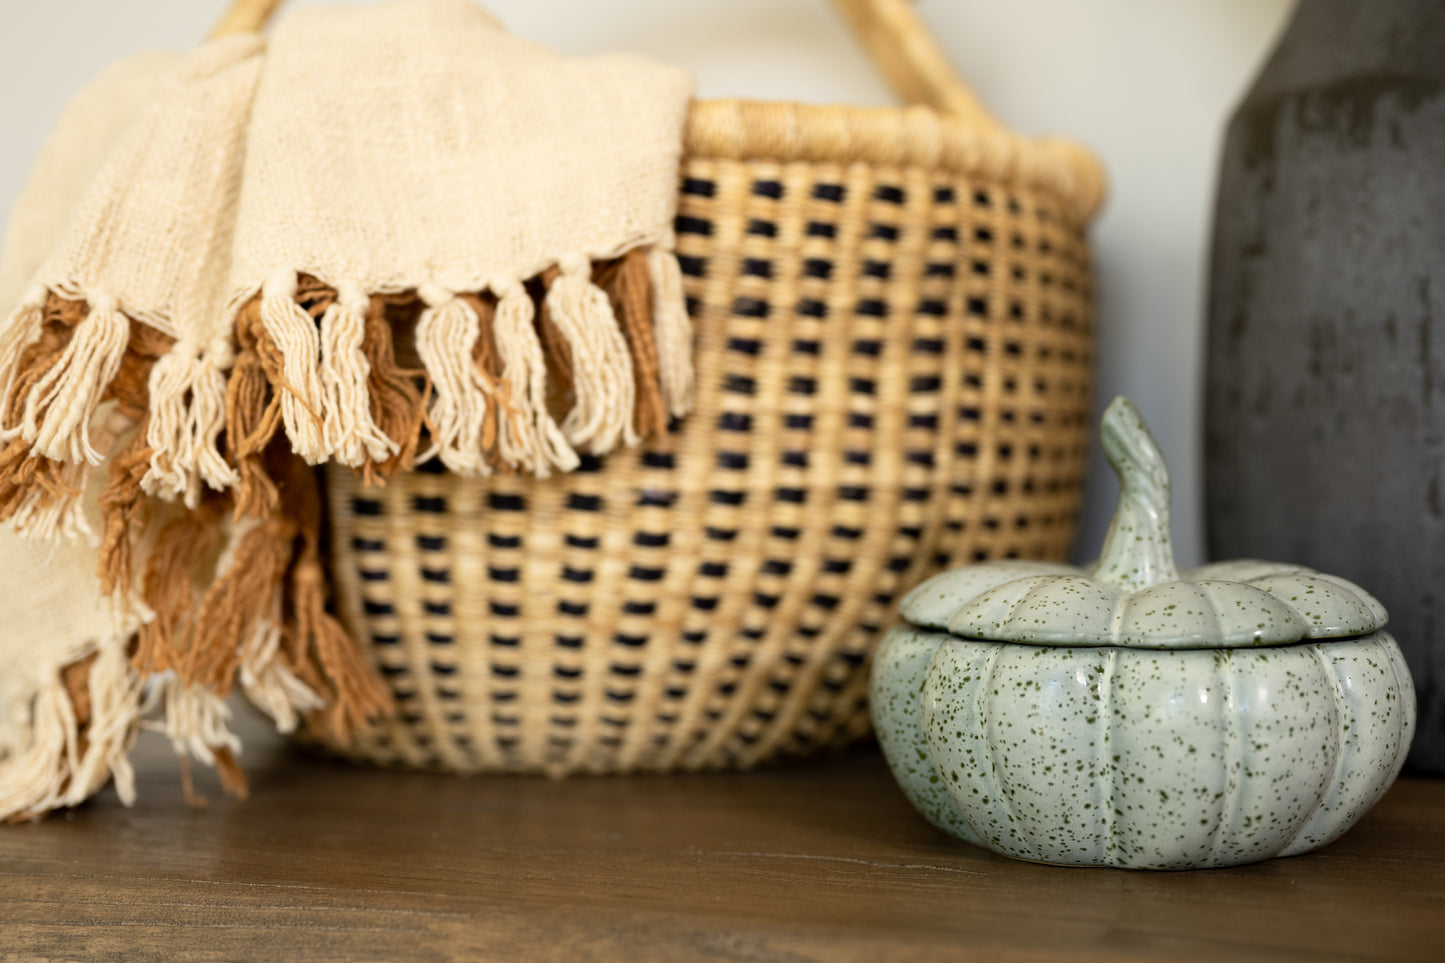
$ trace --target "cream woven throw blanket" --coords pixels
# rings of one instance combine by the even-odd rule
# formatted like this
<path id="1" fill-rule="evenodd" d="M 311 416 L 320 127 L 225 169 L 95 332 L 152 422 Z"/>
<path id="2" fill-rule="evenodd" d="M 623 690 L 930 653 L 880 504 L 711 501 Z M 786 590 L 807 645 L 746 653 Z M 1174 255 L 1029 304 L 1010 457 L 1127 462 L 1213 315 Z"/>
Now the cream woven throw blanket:
<path id="1" fill-rule="evenodd" d="M 213 40 L 131 96 L 133 123 L 87 126 L 95 141 L 48 147 L 104 159 L 72 166 L 77 183 L 64 217 L 24 213 L 46 205 L 22 199 L 1 275 L 27 276 L 0 331 L 0 517 L 28 536 L 68 536 L 74 543 L 32 577 L 64 586 L 70 598 L 111 597 L 100 610 L 112 621 L 45 646 L 44 619 L 0 648 L 7 683 L 35 666 L 7 697 L 13 707 L 61 678 L 74 705 L 91 698 L 74 667 L 116 675 L 130 715 L 105 758 L 117 773 L 141 712 L 140 685 L 148 680 L 171 739 L 207 762 L 232 759 L 223 699 L 238 682 L 285 729 L 303 717 L 341 737 L 390 707 L 389 697 L 331 613 L 321 556 L 322 502 L 312 465 L 337 460 L 376 482 L 432 456 L 465 476 L 515 470 L 545 475 L 663 430 L 692 404 L 691 334 L 670 239 L 689 77 L 629 55 L 570 59 L 508 35 L 468 0 L 407 0 L 368 7 L 306 9 L 280 21 L 273 35 Z M 0 731 L 0 817 L 40 811 L 94 790 L 91 768 L 81 791 L 58 761 L 29 794 L 7 795 L 36 722 Z M 66 737 L 72 770 L 88 727 L 72 719 Z M 57 603 L 44 603 L 58 627 L 68 618 Z M 20 550 L 5 532 L 0 551 Z"/>

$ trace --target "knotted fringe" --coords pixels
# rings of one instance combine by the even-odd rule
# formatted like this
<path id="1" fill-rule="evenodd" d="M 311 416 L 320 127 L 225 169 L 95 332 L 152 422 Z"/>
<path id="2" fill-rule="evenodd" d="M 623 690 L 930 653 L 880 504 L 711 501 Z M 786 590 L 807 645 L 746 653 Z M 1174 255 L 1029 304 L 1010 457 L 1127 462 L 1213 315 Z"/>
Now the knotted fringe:
<path id="1" fill-rule="evenodd" d="M 156 674 L 185 668 L 192 647 L 202 581 L 208 570 L 206 563 L 216 554 L 222 538 L 223 502 L 207 499 L 198 510 L 183 513 L 162 525 L 156 534 L 147 559 L 147 565 L 141 588 L 141 597 L 154 616 L 138 628 L 133 664 L 143 673 Z"/>
<path id="2" fill-rule="evenodd" d="M 632 365 L 625 338 L 619 329 L 612 305 L 606 294 L 590 282 L 591 264 L 584 259 L 568 259 L 559 264 L 560 270 L 548 289 L 544 303 L 551 322 L 569 345 L 575 400 L 561 427 L 570 445 L 601 455 L 622 444 L 635 444 L 639 439 L 632 422 L 635 393 Z"/>
<path id="3" fill-rule="evenodd" d="M 248 699 L 272 719 L 278 731 L 284 734 L 295 731 L 302 717 L 318 712 L 326 706 L 324 700 L 286 666 L 282 651 L 283 641 L 281 599 L 278 593 L 272 604 L 272 610 L 257 621 L 254 631 L 241 652 L 239 678 Z"/>
<path id="4" fill-rule="evenodd" d="M 92 651 L 64 667 L 29 702 L 28 745 L 0 760 L 0 813 L 10 822 L 36 818 L 52 809 L 79 804 L 95 792 L 108 777 L 113 778 L 122 801 L 129 804 L 135 797 L 134 776 L 128 757 L 141 713 L 143 679 L 127 662 L 124 640 L 106 640 L 93 647 Z"/>
<path id="5" fill-rule="evenodd" d="M 633 426 L 638 436 L 647 437 L 663 433 L 667 427 L 667 412 L 659 376 L 659 361 L 656 334 L 654 330 L 654 309 L 647 254 L 635 248 L 598 274 L 598 283 L 608 294 L 631 355 L 636 399 L 634 410 Z"/>
<path id="6" fill-rule="evenodd" d="M 427 409 L 430 398 L 430 383 L 423 370 L 403 368 L 397 363 L 393 327 L 387 313 L 399 300 L 394 297 L 378 296 L 371 299 L 365 318 L 365 334 L 361 348 L 368 364 L 367 390 L 373 422 L 397 447 L 386 460 L 369 459 L 362 470 L 367 484 L 384 484 L 384 480 L 399 470 L 411 470 L 419 447 L 422 429 L 427 423 Z M 418 389 L 419 381 L 425 386 Z"/>
<path id="7" fill-rule="evenodd" d="M 475 477 L 513 468 L 541 476 L 576 468 L 581 450 L 596 455 L 666 430 L 667 418 L 685 412 L 692 401 L 691 337 L 676 258 L 659 244 L 594 266 L 584 258 L 569 258 L 530 284 L 497 283 L 494 293 L 456 293 L 428 286 L 416 292 L 368 295 L 359 286 L 342 284 L 339 290 L 306 275 L 278 273 L 235 314 L 235 347 L 224 337 L 200 347 L 131 321 L 108 298 L 67 299 L 42 289 L 32 292 L 0 331 L 0 375 L 9 385 L 0 412 L 0 516 L 33 535 L 91 535 L 77 501 L 88 468 L 103 460 L 89 425 L 99 403 L 112 398 L 144 428 L 111 471 L 103 533 L 108 587 L 122 583 L 128 564 L 122 533 L 135 529 L 139 492 L 196 507 L 204 489 L 236 489 L 237 516 L 266 517 L 276 508 L 275 486 L 261 466 L 263 454 L 280 429 L 308 464 L 333 459 L 358 468 L 372 484 L 414 464 L 425 428 L 434 454 L 452 471 Z M 396 361 L 399 337 L 410 337 L 422 365 L 412 371 Z"/>
<path id="8" fill-rule="evenodd" d="M 16 381 L 27 371 L 27 366 L 21 363 L 22 355 L 41 334 L 44 323 L 44 310 L 47 294 L 44 288 L 38 288 L 28 293 L 0 328 L 0 382 L 4 387 L 4 408 L 8 413 L 17 396 Z M 18 423 L 13 425 L 8 417 L 0 428 L 0 440 L 8 440 L 19 434 Z"/>
<path id="9" fill-rule="evenodd" d="M 228 439 L 245 513 L 270 504 L 271 496 L 252 466 L 279 426 L 284 428 L 295 452 L 311 463 L 329 458 L 357 468 L 373 483 L 414 462 L 423 426 L 431 443 L 423 458 L 438 457 L 450 471 L 472 478 L 515 469 L 541 476 L 577 468 L 580 450 L 597 455 L 666 430 L 669 417 L 685 414 L 692 402 L 691 329 L 683 303 L 680 270 L 670 250 L 642 247 L 595 266 L 584 257 L 568 257 L 533 281 L 494 282 L 488 289 L 468 292 L 424 284 L 413 292 L 369 294 L 348 281 L 332 287 L 309 275 L 277 275 L 236 314 L 237 355 L 227 392 Z M 422 368 L 409 371 L 396 363 L 396 339 L 408 334 Z"/>
<path id="10" fill-rule="evenodd" d="M 370 299 L 360 287 L 348 284 L 338 287 L 336 300 L 325 310 L 320 322 L 321 345 L 320 378 L 325 397 L 324 443 L 331 457 L 344 465 L 355 467 L 385 462 L 401 450 L 401 446 L 381 429 L 374 420 L 368 390 L 372 365 L 364 348 Z"/>
<path id="11" fill-rule="evenodd" d="M 89 425 L 105 391 L 119 369 L 129 337 L 129 321 L 119 310 L 113 299 L 91 296 L 88 316 L 76 326 L 62 356 L 31 388 L 22 414 L 21 436 L 32 444 L 32 453 L 72 464 L 99 465 L 104 457 L 90 444 Z"/>
<path id="12" fill-rule="evenodd" d="M 99 496 L 101 519 L 99 576 L 102 591 L 107 594 L 130 589 L 133 582 L 133 545 L 144 516 L 145 503 L 142 497 L 142 481 L 149 469 L 152 451 L 147 442 L 149 416 L 145 416 L 132 437 L 111 459 L 107 484 Z"/>
<path id="13" fill-rule="evenodd" d="M 476 363 L 474 352 L 481 333 L 481 319 L 474 301 L 428 287 L 419 291 L 425 307 L 416 328 L 416 349 L 433 382 L 435 395 L 429 416 L 432 428 L 432 452 L 452 471 L 467 477 L 490 475 L 493 467 L 486 454 L 495 442 L 497 425 L 493 404 L 497 403 L 497 386 L 491 375 Z"/>
<path id="14" fill-rule="evenodd" d="M 199 500 L 201 482 L 218 491 L 230 487 L 239 479 L 236 472 L 227 464 L 218 447 L 225 420 L 226 370 L 233 363 L 229 342 L 221 338 L 204 350 L 179 342 L 155 362 L 149 378 L 149 409 L 145 441 L 151 452 L 149 468 L 139 482 L 146 493 L 169 499 L 182 498 L 187 506 L 194 507 Z"/>
<path id="15" fill-rule="evenodd" d="M 84 305 L 74 304 L 75 310 L 61 310 L 58 302 L 41 291 L 13 316 L 3 351 L 13 367 L 5 373 L 9 384 L 0 421 L 0 436 L 7 440 L 0 452 L 0 520 L 8 521 L 17 531 L 39 538 L 86 535 L 89 530 L 78 504 L 83 484 L 84 466 L 70 464 L 35 452 L 32 442 L 23 437 L 25 412 L 38 386 L 58 366 L 73 340 L 73 328 L 84 315 Z M 38 300 L 40 305 L 31 312 L 31 300 Z"/>
<path id="16" fill-rule="evenodd" d="M 543 477 L 548 476 L 553 468 L 565 472 L 575 469 L 580 460 L 548 410 L 546 362 L 534 322 L 534 306 L 523 285 L 516 284 L 499 291 L 493 321 L 493 332 L 502 386 L 507 386 L 510 410 L 499 439 L 499 455 L 504 462 Z"/>
<path id="17" fill-rule="evenodd" d="M 276 487 L 265 470 L 263 455 L 281 425 L 282 417 L 280 392 L 271 386 L 281 381 L 280 353 L 261 321 L 260 300 L 252 298 L 238 312 L 235 329 L 239 349 L 227 388 L 226 401 L 227 445 L 238 476 L 235 495 L 237 517 L 266 517 L 276 510 L 278 498 Z"/>
<path id="18" fill-rule="evenodd" d="M 282 417 L 293 451 L 309 464 L 318 464 L 325 460 L 328 454 L 325 440 L 324 395 L 319 374 L 320 344 L 318 328 L 314 320 L 296 301 L 297 276 L 290 272 L 282 272 L 265 281 L 260 304 L 260 321 L 279 355 L 280 364 L 275 366 L 273 386 L 280 395 Z"/>

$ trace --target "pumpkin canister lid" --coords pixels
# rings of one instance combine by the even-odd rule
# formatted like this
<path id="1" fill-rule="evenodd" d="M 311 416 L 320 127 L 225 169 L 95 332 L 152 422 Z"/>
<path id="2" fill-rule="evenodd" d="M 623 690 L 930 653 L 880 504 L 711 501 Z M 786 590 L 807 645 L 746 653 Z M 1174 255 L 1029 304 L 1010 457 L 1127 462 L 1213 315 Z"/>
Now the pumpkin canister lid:
<path id="1" fill-rule="evenodd" d="M 1050 646 L 1114 646 L 1153 649 L 1187 649 L 1279 646 L 1307 640 L 1363 636 L 1384 627 L 1388 613 L 1372 595 L 1349 581 L 1299 566 L 1251 560 L 1214 563 L 1180 573 L 1174 565 L 1169 522 L 1169 477 L 1161 453 L 1134 405 L 1120 396 L 1108 407 L 1101 424 L 1101 444 L 1122 486 L 1118 505 L 1098 562 L 1083 568 L 1049 562 L 1011 560 L 981 563 L 944 572 L 922 583 L 902 600 L 899 614 L 911 624 L 967 638 Z"/>

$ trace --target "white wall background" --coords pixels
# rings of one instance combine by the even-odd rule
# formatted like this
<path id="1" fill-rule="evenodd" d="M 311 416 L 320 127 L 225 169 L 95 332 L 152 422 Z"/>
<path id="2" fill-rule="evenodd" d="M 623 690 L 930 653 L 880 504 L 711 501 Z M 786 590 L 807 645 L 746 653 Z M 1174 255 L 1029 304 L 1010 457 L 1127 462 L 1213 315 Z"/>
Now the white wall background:
<path id="1" fill-rule="evenodd" d="M 1092 147 L 1102 158 L 1111 180 L 1110 197 L 1093 233 L 1098 273 L 1098 408 L 1122 392 L 1139 403 L 1167 455 L 1175 477 L 1175 540 L 1181 565 L 1201 560 L 1201 373 L 1204 285 L 1215 166 L 1223 125 L 1288 13 L 1288 0 L 924 0 L 920 8 L 951 57 L 998 116 L 1025 134 L 1066 134 Z M 627 49 L 669 60 L 695 72 L 700 95 L 886 105 L 893 100 L 823 0 L 488 0 L 487 5 L 513 32 L 573 53 Z M 203 37 L 227 0 L 0 0 L 0 217 L 6 217 L 43 139 L 68 97 L 105 63 L 147 48 L 186 49 Z M 1080 551 L 1093 554 L 1106 526 L 1117 488 L 1097 460 L 1091 475 Z"/>

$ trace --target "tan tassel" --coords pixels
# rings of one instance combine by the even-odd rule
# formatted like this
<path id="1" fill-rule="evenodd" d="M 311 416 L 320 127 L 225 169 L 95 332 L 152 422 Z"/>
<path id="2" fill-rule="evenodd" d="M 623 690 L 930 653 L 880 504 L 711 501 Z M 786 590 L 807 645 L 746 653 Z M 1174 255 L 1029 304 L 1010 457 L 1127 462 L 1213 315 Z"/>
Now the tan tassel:
<path id="1" fill-rule="evenodd" d="M 448 469 L 465 477 L 489 476 L 492 469 L 483 447 L 482 441 L 494 388 L 473 360 L 473 350 L 481 332 L 481 321 L 475 308 L 464 299 L 436 289 L 425 289 L 420 293 L 426 306 L 416 328 L 417 352 L 436 390 L 430 412 L 433 448 L 426 456 L 437 455 Z"/>
<path id="2" fill-rule="evenodd" d="M 12 404 L 17 381 L 26 370 L 21 361 L 26 349 L 40 336 L 44 325 L 44 309 L 47 293 L 43 287 L 30 291 L 13 311 L 0 330 L 0 385 L 4 385 L 1 396 L 7 409 Z M 18 421 L 13 426 L 8 419 L 0 430 L 0 440 L 7 440 L 19 434 Z"/>
<path id="3" fill-rule="evenodd" d="M 547 409 L 547 369 L 542 347 L 534 322 L 533 304 L 525 289 L 519 283 L 498 291 L 499 299 L 495 313 L 493 329 L 503 382 L 508 386 L 513 415 L 506 421 L 499 443 L 501 457 L 511 464 L 545 478 L 553 467 L 564 472 L 576 469 L 580 459 Z"/>
<path id="4" fill-rule="evenodd" d="M 130 591 L 133 581 L 132 565 L 133 533 L 138 527 L 144 508 L 141 481 L 149 469 L 152 453 L 147 441 L 147 426 L 144 418 L 131 439 L 110 461 L 108 482 L 99 497 L 101 520 L 101 536 L 98 575 L 103 593 L 112 594 L 119 590 Z"/>
<path id="5" fill-rule="evenodd" d="M 336 300 L 327 307 L 320 322 L 321 349 L 320 380 L 325 396 L 326 415 L 324 430 L 326 448 L 337 462 L 353 467 L 384 462 L 400 450 L 399 444 L 382 432 L 373 419 L 371 403 L 367 391 L 371 367 L 363 348 L 366 335 L 366 318 L 371 300 L 358 285 L 338 285 Z"/>
<path id="6" fill-rule="evenodd" d="M 268 358 L 279 366 L 279 355 L 261 323 L 259 301 L 253 298 L 237 313 L 236 334 L 240 347 L 226 387 L 225 418 L 228 453 L 239 477 L 236 487 L 235 517 L 265 517 L 273 512 L 278 502 L 278 493 L 265 468 L 264 453 L 280 427 L 282 418 L 280 392 L 273 390 L 271 373 L 266 366 Z"/>
<path id="7" fill-rule="evenodd" d="M 178 674 L 185 684 L 205 686 L 220 695 L 227 695 L 233 687 L 240 664 L 243 645 L 265 613 L 272 610 L 277 593 L 281 591 L 292 556 L 296 525 L 279 513 L 248 528 L 242 528 L 234 537 L 233 562 L 226 571 L 220 573 L 203 596 L 195 623 L 195 633 Z"/>
<path id="8" fill-rule="evenodd" d="M 669 245 L 657 244 L 648 249 L 648 266 L 652 284 L 653 303 L 652 312 L 663 400 L 669 413 L 675 417 L 683 417 L 692 410 L 695 400 L 695 371 L 693 361 L 693 325 L 687 312 L 681 272 L 676 256 Z"/>
<path id="9" fill-rule="evenodd" d="M 358 647 L 336 620 L 325 611 L 325 587 L 318 553 L 309 543 L 298 562 L 293 582 L 293 597 L 296 610 L 298 643 L 304 651 L 309 652 L 330 685 L 332 694 L 321 714 L 327 735 L 345 744 L 374 720 L 394 710 L 392 693 L 366 662 Z"/>
<path id="10" fill-rule="evenodd" d="M 14 530 L 29 537 L 46 540 L 62 539 L 75 542 L 86 541 L 94 543 L 97 537 L 89 523 L 81 498 L 88 466 L 84 464 L 49 461 L 47 473 L 36 473 L 37 484 L 23 494 L 18 505 L 9 518 Z M 32 456 L 27 461 L 41 462 L 44 456 Z"/>
<path id="11" fill-rule="evenodd" d="M 99 465 L 104 456 L 91 446 L 89 431 L 90 421 L 108 386 L 115 376 L 123 359 L 129 335 L 129 322 L 112 299 L 92 297 L 89 315 L 78 325 L 61 358 L 31 390 L 22 416 L 22 437 L 31 442 L 35 453 L 73 464 Z"/>
<path id="12" fill-rule="evenodd" d="M 659 378 L 659 362 L 653 324 L 652 288 L 650 280 L 647 252 L 635 248 L 610 264 L 608 270 L 595 273 L 597 283 L 606 290 L 627 343 L 632 361 L 636 396 L 634 415 L 634 427 L 638 435 L 645 438 L 663 434 L 667 428 L 667 411 L 663 401 Z"/>
<path id="13" fill-rule="evenodd" d="M 364 470 L 366 484 L 380 484 L 397 470 L 410 470 L 413 466 L 425 420 L 430 391 L 429 384 L 420 390 L 415 382 L 426 375 L 421 371 L 402 368 L 397 362 L 393 331 L 387 315 L 390 299 L 377 296 L 369 305 L 366 317 L 366 332 L 363 349 L 369 364 L 368 392 L 375 424 L 397 445 L 396 453 L 382 462 L 369 461 Z"/>
<path id="14" fill-rule="evenodd" d="M 20 438 L 15 438 L 0 448 L 0 521 L 10 521 L 23 512 L 33 511 L 35 506 L 44 506 L 53 501 L 79 498 L 80 490 L 70 485 L 68 480 L 73 467 L 42 456 L 31 456 L 29 444 Z"/>
<path id="15" fill-rule="evenodd" d="M 263 289 L 260 312 L 262 326 L 279 353 L 279 381 L 273 385 L 281 399 L 281 415 L 293 450 L 309 464 L 318 464 L 326 459 L 327 453 L 323 431 L 325 412 L 324 395 L 319 376 L 320 341 L 316 323 L 296 301 L 297 279 L 291 272 L 281 272 L 267 281 Z"/>
<path id="16" fill-rule="evenodd" d="M 193 645 L 195 616 L 199 603 L 196 573 L 217 550 L 221 538 L 220 523 L 223 512 L 222 503 L 218 500 L 204 500 L 196 511 L 185 513 L 161 526 L 151 547 L 141 588 L 142 598 L 154 616 L 139 627 L 132 662 L 142 673 L 151 674 L 179 668 L 184 664 Z"/>
<path id="17" fill-rule="evenodd" d="M 46 323 L 42 326 L 40 337 L 26 346 L 20 353 L 16 374 L 10 385 L 9 393 L 4 399 L 3 438 L 22 440 L 22 426 L 25 410 L 35 386 L 60 362 L 73 336 L 73 328 L 61 323 Z"/>

